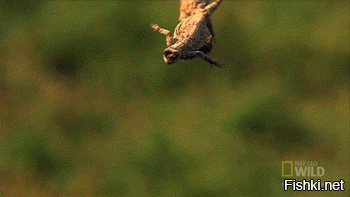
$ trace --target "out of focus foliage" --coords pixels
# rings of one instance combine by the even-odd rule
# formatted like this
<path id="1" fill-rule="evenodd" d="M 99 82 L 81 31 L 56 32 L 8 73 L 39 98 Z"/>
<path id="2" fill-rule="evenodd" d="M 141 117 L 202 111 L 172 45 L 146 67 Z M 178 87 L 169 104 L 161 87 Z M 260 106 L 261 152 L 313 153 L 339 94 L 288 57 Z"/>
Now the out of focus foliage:
<path id="1" fill-rule="evenodd" d="M 279 196 L 322 195 L 316 192 L 285 193 L 282 186 L 281 161 L 316 161 L 327 170 L 321 180 L 339 181 L 344 178 L 347 191 L 335 195 L 349 196 L 349 83 L 350 79 L 349 54 L 349 1 L 224 1 L 212 17 L 216 34 L 216 43 L 210 56 L 224 63 L 224 69 L 211 68 L 209 64 L 198 58 L 167 66 L 162 59 L 162 51 L 166 47 L 165 36 L 153 31 L 148 24 L 155 22 L 167 29 L 173 30 L 178 22 L 179 1 L 0 1 L 0 16 L 0 196 Z M 321 193 L 332 197 L 336 193 Z"/>

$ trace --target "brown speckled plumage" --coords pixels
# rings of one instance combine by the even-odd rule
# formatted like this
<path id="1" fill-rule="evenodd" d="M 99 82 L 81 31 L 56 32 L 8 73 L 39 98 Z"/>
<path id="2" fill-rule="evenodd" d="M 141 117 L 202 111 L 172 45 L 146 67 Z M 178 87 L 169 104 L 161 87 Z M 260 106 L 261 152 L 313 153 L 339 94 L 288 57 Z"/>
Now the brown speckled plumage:
<path id="1" fill-rule="evenodd" d="M 216 1 L 204 7 L 202 3 L 201 6 L 205 8 L 198 7 L 195 11 L 188 12 L 190 13 L 185 15 L 180 16 L 180 22 L 175 29 L 174 35 L 172 38 L 170 31 L 159 27 L 157 24 L 150 24 L 154 30 L 166 35 L 167 37 L 167 47 L 164 51 L 164 59 L 166 63 L 171 64 L 175 63 L 181 59 L 183 60 L 192 59 L 196 57 L 200 57 L 207 62 L 216 66 L 221 67 L 221 64 L 216 60 L 212 59 L 208 56 L 206 54 L 210 52 L 213 46 L 213 40 L 215 36 L 210 17 L 212 14 L 218 7 L 222 0 L 216 0 Z"/>

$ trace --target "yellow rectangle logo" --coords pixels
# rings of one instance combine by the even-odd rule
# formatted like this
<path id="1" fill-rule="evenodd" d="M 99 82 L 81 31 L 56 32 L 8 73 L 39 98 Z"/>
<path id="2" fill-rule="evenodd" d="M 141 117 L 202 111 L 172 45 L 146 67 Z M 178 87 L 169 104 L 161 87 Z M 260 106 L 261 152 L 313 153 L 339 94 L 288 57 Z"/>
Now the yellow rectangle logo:
<path id="1" fill-rule="evenodd" d="M 282 161 L 282 177 L 293 177 L 293 162 L 291 161 Z"/>

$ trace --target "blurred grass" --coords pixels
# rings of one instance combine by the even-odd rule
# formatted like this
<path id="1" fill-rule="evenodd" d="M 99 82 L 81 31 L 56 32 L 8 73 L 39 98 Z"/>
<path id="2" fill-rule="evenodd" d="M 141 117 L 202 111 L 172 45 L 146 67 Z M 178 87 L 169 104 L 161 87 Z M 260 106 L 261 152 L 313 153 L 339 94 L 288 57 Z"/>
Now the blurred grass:
<path id="1" fill-rule="evenodd" d="M 152 31 L 148 24 L 154 22 L 167 29 L 173 30 L 178 22 L 178 1 L 29 1 L 25 3 L 17 1 L 1 1 L 0 20 L 2 28 L 0 35 L 0 196 L 222 196 L 317 196 L 321 195 L 334 196 L 334 193 L 303 192 L 297 193 L 282 191 L 281 161 L 316 161 L 327 170 L 321 181 L 345 179 L 346 191 L 336 195 L 348 197 L 349 143 L 349 2 L 343 1 L 224 1 L 212 18 L 217 36 L 214 48 L 210 56 L 224 63 L 224 69 L 211 68 L 204 60 L 196 59 L 169 66 L 163 62 L 162 51 L 166 47 L 165 37 Z"/>

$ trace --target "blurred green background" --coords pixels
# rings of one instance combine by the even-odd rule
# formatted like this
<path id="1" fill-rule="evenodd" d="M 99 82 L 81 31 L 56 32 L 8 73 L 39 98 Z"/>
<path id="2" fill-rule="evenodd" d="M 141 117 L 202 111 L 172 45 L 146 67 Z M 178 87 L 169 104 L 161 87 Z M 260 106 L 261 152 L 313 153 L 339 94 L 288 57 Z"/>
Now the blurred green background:
<path id="1" fill-rule="evenodd" d="M 166 45 L 165 36 L 153 31 L 148 24 L 155 23 L 172 31 L 178 23 L 180 1 L 0 1 L 0 196 L 302 196 L 349 196 L 349 70 L 349 1 L 224 1 L 212 17 L 216 35 L 216 43 L 210 56 L 225 64 L 224 68 L 211 68 L 209 64 L 198 58 L 168 66 L 163 60 L 162 53 Z M 315 161 L 326 169 L 321 181 L 345 181 L 346 192 L 283 192 L 281 169 L 281 161 Z"/>

